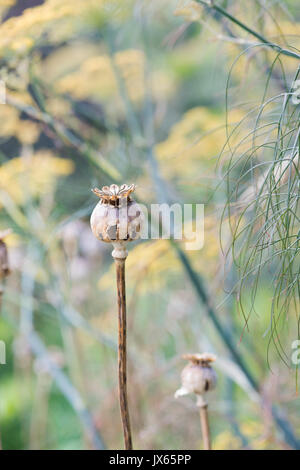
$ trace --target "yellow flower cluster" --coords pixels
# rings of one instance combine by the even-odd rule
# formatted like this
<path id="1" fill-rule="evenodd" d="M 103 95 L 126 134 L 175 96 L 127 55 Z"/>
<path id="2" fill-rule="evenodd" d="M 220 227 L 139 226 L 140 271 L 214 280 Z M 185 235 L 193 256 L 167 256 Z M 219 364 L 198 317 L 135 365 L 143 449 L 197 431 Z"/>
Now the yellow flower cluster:
<path id="1" fill-rule="evenodd" d="M 99 56 L 88 58 L 82 65 L 78 71 L 63 78 L 58 84 L 59 91 L 71 93 L 78 98 L 83 98 L 90 95 L 97 95 L 103 99 L 110 98 L 117 93 L 117 83 L 111 59 L 108 55 L 99 55 Z M 142 85 L 143 81 L 144 59 L 143 52 L 138 50 L 125 50 L 127 51 L 118 52 L 114 57 L 115 64 L 126 84 L 127 89 L 131 99 L 135 100 L 139 100 L 143 94 Z"/>
<path id="2" fill-rule="evenodd" d="M 0 3 L 0 19 L 3 18 L 4 15 L 9 7 L 13 6 L 16 2 L 16 0 L 1 0 Z"/>
<path id="3" fill-rule="evenodd" d="M 16 130 L 15 135 L 19 140 L 19 141 L 25 145 L 30 145 L 36 142 L 40 133 L 40 128 L 38 124 L 29 120 L 22 120 Z"/>
<path id="4" fill-rule="evenodd" d="M 164 239 L 145 241 L 137 245 L 130 251 L 130 255 L 126 263 L 130 285 L 135 288 L 138 287 L 140 292 L 150 288 L 154 290 L 162 288 L 162 280 L 170 277 L 171 273 L 176 276 L 182 269 L 181 264 L 175 252 L 170 247 L 169 240 Z M 210 242 L 205 244 L 205 249 L 198 251 L 195 258 L 195 252 L 190 252 L 193 265 L 198 269 L 203 271 L 208 275 L 215 273 L 218 259 L 219 249 L 219 238 L 218 225 L 215 217 L 207 216 L 205 219 L 205 238 Z M 99 288 L 104 289 L 111 288 L 114 282 L 114 266 L 99 280 Z"/>
<path id="5" fill-rule="evenodd" d="M 26 145 L 33 144 L 37 139 L 40 133 L 40 128 L 38 124 L 29 120 L 21 120 L 19 116 L 19 112 L 14 108 L 3 104 L 0 108 L 0 119 L 1 123 L 0 132 L 0 137 L 5 137 L 3 138 L 14 136 L 22 143 Z"/>
<path id="6" fill-rule="evenodd" d="M 73 161 L 56 157 L 49 150 L 42 150 L 32 155 L 20 157 L 9 160 L 0 167 L 0 191 L 2 204 L 5 204 L 5 200 L 7 196 L 19 205 L 23 205 L 29 198 L 40 196 L 54 189 L 56 183 L 57 177 L 71 174 L 74 168 Z"/>
<path id="7" fill-rule="evenodd" d="M 16 3 L 16 0 L 1 0 L 0 3 L 0 9 L 3 10 L 4 10 L 12 6 Z"/>
<path id="8" fill-rule="evenodd" d="M 0 5 L 2 7 L 8 8 L 9 7 L 13 6 L 16 2 L 16 0 L 1 0 Z"/>
<path id="9" fill-rule="evenodd" d="M 299 52 L 300 48 L 300 26 L 299 22 L 284 21 L 280 21 L 280 23 L 273 24 L 275 22 L 267 23 L 266 27 L 267 35 L 268 39 L 275 42 L 283 47 Z M 281 54 L 280 59 L 286 73 L 291 73 L 292 75 L 296 75 L 299 65 L 298 61 L 291 57 L 285 56 Z"/>
<path id="10" fill-rule="evenodd" d="M 207 108 L 202 107 L 198 107 L 190 110 L 184 114 L 182 120 L 177 123 L 173 126 L 167 139 L 156 146 L 156 151 L 161 164 L 162 171 L 167 176 L 182 176 L 195 175 L 195 171 L 199 171 L 200 165 L 204 162 L 208 163 L 208 161 L 217 155 L 221 149 L 222 138 L 224 134 L 224 130 L 221 126 L 225 124 L 221 116 L 215 114 Z"/>
<path id="11" fill-rule="evenodd" d="M 143 99 L 145 92 L 145 57 L 143 51 L 135 49 L 130 49 L 117 52 L 112 58 L 105 54 L 90 57 L 83 62 L 81 66 L 76 72 L 69 74 L 60 80 L 57 85 L 59 93 L 69 93 L 75 97 L 81 99 L 88 97 L 94 97 L 103 100 L 109 100 L 114 98 L 114 107 L 117 104 L 120 93 L 120 86 L 118 83 L 118 73 L 124 82 L 129 97 L 132 102 L 137 103 Z M 152 81 L 152 92 L 157 99 L 170 96 L 174 88 L 168 76 L 160 70 L 153 72 Z"/>
<path id="12" fill-rule="evenodd" d="M 205 107 L 197 107 L 191 109 L 184 114 L 181 120 L 173 126 L 167 139 L 156 146 L 156 152 L 159 159 L 163 174 L 167 177 L 193 178 L 206 169 L 209 173 L 213 168 L 226 140 L 226 122 L 225 115 L 219 113 L 217 114 Z M 232 110 L 228 116 L 228 125 L 231 130 L 245 115 L 239 110 Z M 232 138 L 232 143 L 234 142 L 234 138 Z"/>
<path id="13" fill-rule="evenodd" d="M 299 48 L 300 38 L 300 33 L 299 22 L 294 22 L 281 20 L 280 23 L 268 20 L 265 25 L 267 38 L 274 41 L 276 40 L 276 43 L 279 43 L 285 47 L 287 43 L 292 44 L 293 42 L 297 43 Z M 296 44 L 293 45 L 296 47 Z"/>
<path id="14" fill-rule="evenodd" d="M 254 421 L 248 421 L 241 424 L 241 430 L 245 437 L 248 438 L 252 449 L 263 450 L 273 448 L 269 445 L 273 442 L 264 435 L 264 429 L 262 423 Z M 242 449 L 242 442 L 241 438 L 235 435 L 231 431 L 227 430 L 217 435 L 215 439 L 213 448 L 216 450 L 235 450 Z"/>
<path id="15" fill-rule="evenodd" d="M 10 51 L 23 53 L 32 47 L 34 40 L 39 39 L 44 31 L 55 24 L 54 31 L 57 27 L 57 22 L 61 20 L 68 20 L 73 19 L 77 21 L 85 12 L 92 8 L 98 8 L 107 2 L 99 0 L 47 0 L 42 5 L 31 8 L 25 10 L 21 16 L 13 17 L 4 22 L 0 27 L 0 51 L 3 53 Z"/>
<path id="16" fill-rule="evenodd" d="M 257 73 L 260 73 L 260 66 L 256 56 L 261 55 L 262 58 L 266 51 L 266 47 L 256 46 L 241 55 L 242 50 L 239 44 L 232 42 L 225 42 L 223 45 L 225 54 L 227 54 L 230 64 L 233 65 L 232 74 L 235 77 L 240 81 L 245 81 L 245 77 L 249 80 L 249 77 L 257 77 Z M 296 51 L 300 49 L 300 31 L 299 22 L 293 23 L 289 21 L 280 21 L 280 25 L 272 21 L 267 20 L 265 24 L 265 29 L 263 34 L 267 39 L 280 45 L 285 48 L 289 48 Z M 282 70 L 282 66 L 286 73 L 296 74 L 298 67 L 298 62 L 293 58 L 281 54 L 280 59 L 277 63 L 281 74 Z M 277 52 L 272 52 L 269 47 L 268 52 L 273 55 L 273 59 L 277 57 Z M 257 95 L 255 88 L 252 90 Z"/>
<path id="17" fill-rule="evenodd" d="M 213 450 L 238 450 L 242 448 L 242 442 L 240 438 L 232 433 L 229 429 L 218 434 L 214 440 L 213 446 Z"/>
<path id="18" fill-rule="evenodd" d="M 164 273 L 171 272 L 176 274 L 180 269 L 180 263 L 175 253 L 170 249 L 169 240 L 158 240 L 156 241 L 147 241 L 134 247 L 131 251 L 127 261 L 127 265 L 128 279 L 132 287 L 138 286 L 141 291 L 150 288 L 154 290 L 161 288 L 161 281 L 164 277 Z M 114 281 L 114 272 L 113 267 L 99 280 L 99 287 L 102 289 L 110 288 Z"/>
<path id="19" fill-rule="evenodd" d="M 14 108 L 5 105 L 1 105 L 0 108 L 0 119 L 1 123 L 0 130 L 0 136 L 3 137 L 8 137 L 14 134 L 19 124 L 19 115 L 18 111 Z"/>

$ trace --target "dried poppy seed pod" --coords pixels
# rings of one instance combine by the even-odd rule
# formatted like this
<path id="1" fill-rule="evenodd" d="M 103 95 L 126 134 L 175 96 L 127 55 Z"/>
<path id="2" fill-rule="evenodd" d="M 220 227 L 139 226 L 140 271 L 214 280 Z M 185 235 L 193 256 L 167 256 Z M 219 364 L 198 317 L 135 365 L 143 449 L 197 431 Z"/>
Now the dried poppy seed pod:
<path id="1" fill-rule="evenodd" d="M 184 368 L 181 375 L 182 385 L 180 389 L 175 394 L 175 398 L 192 393 L 197 395 L 197 406 L 199 411 L 204 449 L 211 450 L 211 441 L 208 414 L 208 405 L 204 397 L 205 393 L 213 389 L 216 385 L 216 374 L 210 364 L 215 361 L 216 357 L 212 354 L 204 353 L 202 354 L 187 354 L 182 357 L 188 360 L 189 364 Z"/>
<path id="2" fill-rule="evenodd" d="M 205 393 L 215 388 L 217 379 L 215 371 L 211 368 L 211 363 L 215 361 L 216 357 L 211 354 L 206 353 L 202 354 L 187 354 L 182 357 L 190 362 L 188 363 L 183 370 L 181 375 L 182 385 L 180 389 L 176 391 L 175 395 L 176 399 L 177 397 L 193 393 L 201 397 Z"/>
<path id="3" fill-rule="evenodd" d="M 137 203 L 130 197 L 135 188 L 135 184 L 118 186 L 113 183 L 110 187 L 105 186 L 100 190 L 96 188 L 92 190 L 100 199 L 91 216 L 91 229 L 96 238 L 107 243 L 112 243 L 114 249 L 112 253 L 115 262 L 117 286 L 118 312 L 118 368 L 119 390 L 119 400 L 123 430 L 125 449 L 129 451 L 133 449 L 130 421 L 130 417 L 127 393 L 127 324 L 126 298 L 125 275 L 125 261 L 128 254 L 125 247 L 127 242 L 140 238 L 143 216 L 141 209 Z"/>
<path id="4" fill-rule="evenodd" d="M 7 246 L 4 240 L 4 238 L 10 234 L 11 230 L 9 229 L 2 232 L 0 232 L 0 280 L 4 280 L 10 273 L 8 258 L 8 253 Z"/>
<path id="5" fill-rule="evenodd" d="M 5 281 L 10 272 L 8 257 L 8 253 L 7 246 L 4 240 L 6 236 L 10 234 L 11 230 L 9 229 L 4 231 L 0 232 L 0 308 L 1 306 L 2 300 L 2 296 L 4 292 L 4 289 Z"/>
<path id="6" fill-rule="evenodd" d="M 126 242 L 135 240 L 140 237 L 143 220 L 143 214 L 138 204 L 131 198 L 131 194 L 135 189 L 135 184 L 118 186 L 113 183 L 110 187 L 105 186 L 100 190 L 96 188 L 92 190 L 100 199 L 93 211 L 91 217 L 91 229 L 96 238 L 107 243 L 113 243 L 115 249 L 112 256 L 122 258 L 126 257 L 127 253 L 124 246 Z"/>

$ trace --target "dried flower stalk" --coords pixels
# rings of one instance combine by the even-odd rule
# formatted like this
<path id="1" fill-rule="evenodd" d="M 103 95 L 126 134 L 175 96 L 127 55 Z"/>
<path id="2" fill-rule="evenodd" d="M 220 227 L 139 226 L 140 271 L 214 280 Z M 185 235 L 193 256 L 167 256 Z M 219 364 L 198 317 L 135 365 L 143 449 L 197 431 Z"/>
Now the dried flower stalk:
<path id="1" fill-rule="evenodd" d="M 119 399 L 125 446 L 125 450 L 132 450 L 132 441 L 127 393 L 127 353 L 126 300 L 125 277 L 125 263 L 128 253 L 126 249 L 126 243 L 139 238 L 143 219 L 143 215 L 137 203 L 131 197 L 131 193 L 135 190 L 135 185 L 123 185 L 120 187 L 116 185 L 111 185 L 110 187 L 106 186 L 100 190 L 96 188 L 92 190 L 100 199 L 91 216 L 91 227 L 94 234 L 98 239 L 107 243 L 112 243 L 113 247 L 112 255 L 115 261 L 116 269 L 118 308 L 118 360 L 119 382 Z"/>
<path id="2" fill-rule="evenodd" d="M 202 435 L 203 440 L 204 450 L 211 450 L 211 441 L 209 424 L 208 413 L 208 405 L 206 401 L 204 400 L 202 396 L 199 396 L 197 400 L 197 405 L 199 409 L 201 427 Z"/>
<path id="3" fill-rule="evenodd" d="M 4 240 L 6 236 L 8 236 L 11 232 L 10 228 L 6 230 L 1 232 L 0 233 L 0 308 L 2 303 L 2 298 L 4 290 L 4 284 L 6 279 L 10 273 L 9 263 L 8 258 L 8 253 L 7 246 Z"/>
<path id="4" fill-rule="evenodd" d="M 125 275 L 125 259 L 115 258 L 114 257 L 116 266 L 117 288 L 118 302 L 118 320 L 119 324 L 118 337 L 118 352 L 119 374 L 119 398 L 124 435 L 125 447 L 127 450 L 132 449 L 132 442 L 130 422 L 127 392 L 127 344 L 126 309 Z"/>

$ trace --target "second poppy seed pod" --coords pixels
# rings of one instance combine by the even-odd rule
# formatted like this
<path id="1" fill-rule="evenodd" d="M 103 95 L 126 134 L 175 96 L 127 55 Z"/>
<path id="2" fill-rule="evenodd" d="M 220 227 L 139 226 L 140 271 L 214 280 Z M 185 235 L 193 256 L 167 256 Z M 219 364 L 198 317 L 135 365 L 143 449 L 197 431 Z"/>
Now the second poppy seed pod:
<path id="1" fill-rule="evenodd" d="M 135 240 L 140 237 L 143 219 L 143 214 L 138 204 L 131 198 L 131 194 L 135 189 L 135 185 L 126 185 L 118 186 L 113 183 L 110 187 L 105 186 L 100 190 L 96 188 L 92 190 L 100 199 L 93 211 L 91 217 L 91 226 L 94 236 L 102 241 L 109 243 L 126 242 Z"/>
<path id="2" fill-rule="evenodd" d="M 10 273 L 8 258 L 8 253 L 7 246 L 4 240 L 6 236 L 7 236 L 11 233 L 10 229 L 0 232 L 0 280 L 2 280 L 6 278 Z"/>
<path id="3" fill-rule="evenodd" d="M 215 388 L 217 379 L 215 371 L 211 366 L 211 362 L 215 361 L 215 355 L 204 353 L 206 354 L 188 354 L 183 356 L 183 358 L 188 360 L 189 362 L 182 371 L 181 377 L 182 385 L 175 395 L 177 397 L 189 394 L 203 395 L 205 393 Z"/>

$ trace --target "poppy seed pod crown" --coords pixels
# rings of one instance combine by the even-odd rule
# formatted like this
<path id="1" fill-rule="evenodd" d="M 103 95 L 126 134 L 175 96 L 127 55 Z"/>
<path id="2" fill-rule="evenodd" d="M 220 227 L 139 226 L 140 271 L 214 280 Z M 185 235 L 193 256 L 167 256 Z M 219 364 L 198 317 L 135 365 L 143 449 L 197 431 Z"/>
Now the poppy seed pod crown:
<path id="1" fill-rule="evenodd" d="M 143 215 L 140 206 L 132 199 L 131 194 L 135 189 L 135 184 L 128 185 L 124 184 L 120 186 L 113 184 L 110 186 L 104 186 L 101 190 L 97 188 L 91 190 L 101 199 L 94 209 L 91 216 L 91 229 L 96 238 L 107 243 L 120 244 L 138 239 L 140 236 L 143 219 Z"/>
<path id="2" fill-rule="evenodd" d="M 200 396 L 216 387 L 216 379 L 217 379 L 215 371 L 211 368 L 211 363 L 215 361 L 216 357 L 211 354 L 206 353 L 202 354 L 187 354 L 182 357 L 190 362 L 188 363 L 182 371 L 181 377 L 182 385 L 175 395 L 176 398 L 184 395 L 193 393 Z"/>

